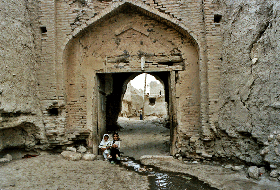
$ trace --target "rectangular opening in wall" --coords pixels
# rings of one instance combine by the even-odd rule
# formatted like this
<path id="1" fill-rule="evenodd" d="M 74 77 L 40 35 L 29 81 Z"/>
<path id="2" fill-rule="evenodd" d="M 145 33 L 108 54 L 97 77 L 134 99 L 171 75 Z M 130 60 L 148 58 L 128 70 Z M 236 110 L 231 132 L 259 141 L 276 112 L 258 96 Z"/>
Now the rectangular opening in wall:
<path id="1" fill-rule="evenodd" d="M 45 26 L 41 26 L 40 29 L 42 34 L 46 34 L 47 32 L 47 30 Z"/>
<path id="2" fill-rule="evenodd" d="M 216 14 L 214 16 L 214 22 L 216 23 L 220 23 L 222 18 L 222 15 Z"/>
<path id="3" fill-rule="evenodd" d="M 58 108 L 51 108 L 47 110 L 50 117 L 51 116 L 58 116 L 59 115 L 59 111 Z"/>
<path id="4" fill-rule="evenodd" d="M 153 106 L 154 104 L 155 106 L 156 99 L 157 98 L 149 98 L 149 105 Z"/>

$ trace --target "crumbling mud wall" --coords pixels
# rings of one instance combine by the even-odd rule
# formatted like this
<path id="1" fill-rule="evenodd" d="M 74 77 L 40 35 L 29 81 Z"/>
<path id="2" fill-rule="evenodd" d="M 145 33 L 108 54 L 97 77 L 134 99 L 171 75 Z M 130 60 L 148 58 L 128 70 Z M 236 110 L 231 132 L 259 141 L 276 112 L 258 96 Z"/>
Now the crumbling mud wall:
<path id="1" fill-rule="evenodd" d="M 44 126 L 42 120 L 42 113 L 38 95 L 38 82 L 36 76 L 36 69 L 38 69 L 40 48 L 39 40 L 40 29 L 38 23 L 39 11 L 39 3 L 35 0 L 26 1 L 22 0 L 12 0 L 10 1 L 0 1 L 0 32 L 0 115 L 0 151 L 4 149 L 22 148 L 25 149 L 34 149 L 38 148 L 45 149 L 47 146 L 47 142 L 44 131 Z"/>
<path id="2" fill-rule="evenodd" d="M 152 81 L 148 84 L 150 87 L 150 93 L 146 94 L 144 98 L 145 101 L 144 102 L 145 105 L 144 110 L 144 114 L 148 116 L 155 116 L 162 117 L 166 117 L 168 113 L 167 111 L 168 107 L 167 108 L 167 103 L 165 100 L 165 96 L 164 87 L 162 83 L 161 82 L 159 83 L 156 81 Z"/>
<path id="3" fill-rule="evenodd" d="M 231 1 L 223 0 L 221 5 L 223 12 L 223 43 L 221 73 L 221 90 L 220 97 L 221 103 L 219 113 L 219 121 L 217 130 L 215 134 L 216 140 L 211 144 L 214 156 L 221 157 L 236 158 L 247 162 L 261 165 L 267 163 L 280 165 L 280 137 L 280 107 L 279 90 L 280 84 L 279 75 L 280 69 L 279 65 L 280 59 L 279 55 L 280 49 L 279 41 L 280 37 L 279 28 L 280 30 L 280 1 Z"/>
<path id="4" fill-rule="evenodd" d="M 141 89 L 137 89 L 132 86 L 131 82 L 129 82 L 127 86 L 126 91 L 123 97 L 122 102 L 122 107 L 121 116 L 126 117 L 134 117 L 139 116 L 139 111 L 143 106 L 143 90 Z"/>

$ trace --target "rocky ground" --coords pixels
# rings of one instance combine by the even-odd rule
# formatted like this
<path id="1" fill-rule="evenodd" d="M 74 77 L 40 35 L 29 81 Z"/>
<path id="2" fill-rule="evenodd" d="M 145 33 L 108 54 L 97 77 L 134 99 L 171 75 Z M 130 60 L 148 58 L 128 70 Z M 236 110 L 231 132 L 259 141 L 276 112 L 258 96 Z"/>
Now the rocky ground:
<path id="1" fill-rule="evenodd" d="M 61 155 L 57 154 L 43 154 L 37 157 L 15 160 L 8 163 L 0 163 L 0 189 L 6 190 L 13 189 L 105 189 L 149 189 L 149 184 L 148 177 L 132 171 L 128 171 L 124 168 L 117 165 L 113 165 L 103 160 L 87 161 L 82 160 L 78 161 L 70 161 L 63 159 Z M 219 189 L 244 189 L 265 190 L 265 189 L 274 190 L 279 189 L 280 185 L 279 181 L 270 179 L 267 174 L 262 175 L 258 181 L 247 177 L 247 169 L 242 169 L 234 172 L 231 167 L 227 167 L 220 165 L 210 165 L 198 163 L 189 163 L 168 157 L 168 161 L 156 159 L 152 160 L 153 164 L 164 170 L 191 174 Z M 163 127 L 163 121 L 152 117 L 153 120 L 140 121 L 136 118 L 127 119 L 121 118 L 118 123 L 123 127 L 119 133 L 122 140 L 121 144 L 124 155 L 133 157 L 139 160 L 142 155 L 156 155 L 167 156 L 169 149 L 169 129 Z M 151 160 L 145 160 L 146 163 L 151 163 Z"/>

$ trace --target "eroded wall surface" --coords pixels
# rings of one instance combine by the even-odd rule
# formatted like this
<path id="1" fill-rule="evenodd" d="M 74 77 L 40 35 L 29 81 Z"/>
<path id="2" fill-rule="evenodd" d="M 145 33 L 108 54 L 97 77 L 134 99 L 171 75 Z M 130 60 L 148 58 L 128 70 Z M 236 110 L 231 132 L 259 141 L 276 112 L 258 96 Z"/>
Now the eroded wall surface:
<path id="1" fill-rule="evenodd" d="M 168 110 L 167 103 L 165 97 L 164 87 L 162 83 L 158 83 L 158 81 L 152 81 L 148 84 L 151 91 L 145 95 L 144 100 L 145 100 L 144 111 L 145 115 L 151 116 L 166 117 L 168 114 Z"/>
<path id="2" fill-rule="evenodd" d="M 133 86 L 132 85 L 130 81 L 127 86 L 127 88 L 122 100 L 122 107 L 121 116 L 126 117 L 134 117 L 139 116 L 139 111 L 143 106 L 143 90 L 141 89 L 137 89 Z"/>
<path id="3" fill-rule="evenodd" d="M 0 151 L 4 149 L 23 148 L 30 149 L 43 148 L 42 144 L 47 145 L 47 142 L 44 131 L 45 131 L 42 118 L 42 114 L 39 97 L 38 96 L 38 83 L 36 71 L 38 70 L 40 62 L 40 41 L 39 30 L 40 30 L 38 22 L 39 16 L 39 5 L 38 1 L 26 1 L 22 0 L 12 1 L 0 1 L 0 60 L 0 147 Z"/>
<path id="4" fill-rule="evenodd" d="M 279 29 L 279 18 L 280 5 L 279 1 L 223 1 L 222 5 L 224 18 L 223 27 L 224 37 L 223 44 L 221 72 L 221 107 L 219 113 L 219 127 L 216 134 L 216 142 L 212 145 L 216 156 L 221 157 L 235 157 L 250 163 L 261 164 L 267 162 L 276 164 L 280 162 L 279 156 L 280 148 L 279 142 L 280 124 L 279 116 L 280 112 L 279 107 L 279 89 L 280 85 L 279 76 L 279 54 L 280 50 L 279 41 L 280 36 Z"/>

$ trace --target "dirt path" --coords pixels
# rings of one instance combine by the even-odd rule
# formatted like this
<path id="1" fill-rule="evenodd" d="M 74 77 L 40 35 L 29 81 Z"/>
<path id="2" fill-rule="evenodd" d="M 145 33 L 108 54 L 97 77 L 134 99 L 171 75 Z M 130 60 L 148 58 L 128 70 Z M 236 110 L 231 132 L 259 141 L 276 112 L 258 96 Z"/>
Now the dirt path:
<path id="1" fill-rule="evenodd" d="M 127 156 L 133 157 L 139 161 L 140 156 L 145 155 L 169 155 L 170 130 L 164 127 L 163 126 L 163 120 L 156 117 L 149 117 L 147 120 L 143 121 L 138 118 L 119 118 L 118 123 L 124 128 L 119 131 L 121 141 L 121 151 Z"/>
<path id="2" fill-rule="evenodd" d="M 115 189 L 149 189 L 148 179 L 147 176 L 142 176 L 134 172 L 127 170 L 116 165 L 112 165 L 108 162 L 100 160 L 92 161 L 68 161 L 64 159 L 59 155 L 41 155 L 41 156 L 25 159 L 14 160 L 14 161 L 0 165 L 0 189 L 6 190 L 13 189 L 47 189 L 51 190 L 64 189 L 98 189 L 102 190 Z M 140 156 L 145 154 L 160 155 L 168 155 L 169 149 L 169 129 L 162 127 L 161 121 L 157 119 L 155 120 L 139 121 L 134 117 L 130 123 L 129 119 L 121 118 L 119 123 L 124 127 L 120 132 L 122 140 L 122 151 L 127 155 L 139 159 Z"/>
<path id="3" fill-rule="evenodd" d="M 68 161 L 64 159 L 59 155 L 44 155 L 36 157 L 12 161 L 12 162 L 0 165 L 0 189 L 7 190 L 34 189 L 32 190 L 41 189 L 55 190 L 62 189 L 98 189 L 102 190 L 117 189 L 148 189 L 148 181 L 146 176 L 141 176 L 134 172 L 125 170 L 117 165 L 112 165 L 108 162 L 100 160 L 92 161 Z"/>

